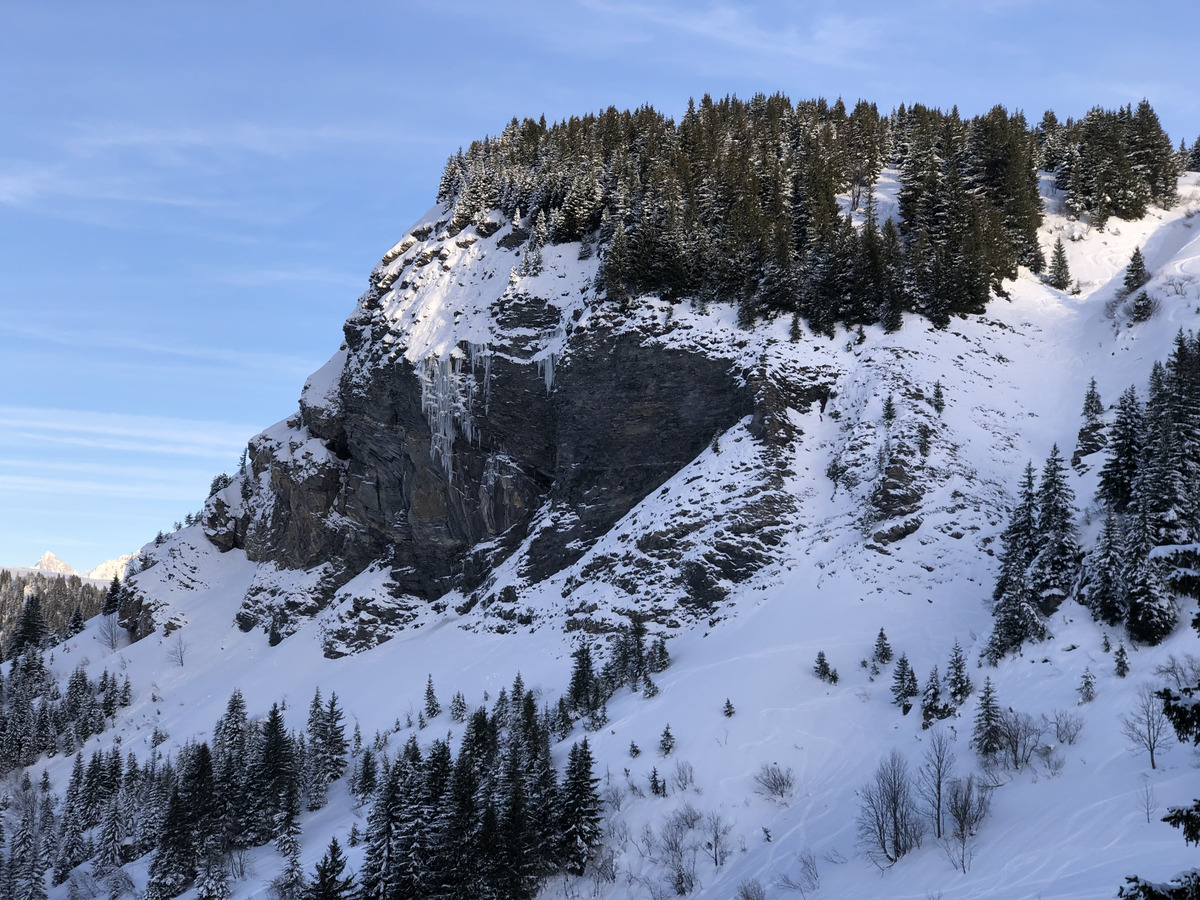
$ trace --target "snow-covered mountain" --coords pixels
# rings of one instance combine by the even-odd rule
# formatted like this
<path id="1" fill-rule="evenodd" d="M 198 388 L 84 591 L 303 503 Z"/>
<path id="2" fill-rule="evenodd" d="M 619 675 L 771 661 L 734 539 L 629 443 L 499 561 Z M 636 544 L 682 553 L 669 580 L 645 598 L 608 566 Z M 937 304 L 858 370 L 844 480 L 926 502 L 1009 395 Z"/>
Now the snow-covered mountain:
<path id="1" fill-rule="evenodd" d="M 108 560 L 83 574 L 82 577 L 110 582 L 115 577 L 124 580 L 130 564 L 135 558 L 137 554 L 127 554 Z"/>
<path id="2" fill-rule="evenodd" d="M 1200 326 L 1200 183 L 1185 175 L 1176 208 L 1094 230 L 1062 214 L 1047 180 L 1043 248 L 1062 238 L 1079 294 L 1055 291 L 1025 270 L 982 315 L 954 319 L 943 331 L 912 315 L 895 334 L 873 326 L 831 338 L 794 331 L 786 319 L 743 330 L 731 305 L 646 300 L 627 312 L 595 295 L 596 262 L 577 244 L 546 245 L 540 274 L 520 274 L 520 248 L 529 224 L 493 215 L 452 234 L 443 206 L 428 211 L 385 256 L 345 327 L 345 342 L 304 387 L 298 413 L 252 440 L 247 468 L 207 502 L 203 522 L 146 547 L 120 618 L 136 642 L 114 639 L 98 619 L 56 651 L 53 673 L 121 671 L 133 682 L 133 703 L 82 750 L 119 746 L 141 758 L 207 739 L 232 690 L 241 689 L 252 718 L 285 700 L 289 726 L 299 728 L 313 689 L 335 693 L 366 741 L 394 755 L 409 737 L 461 739 L 464 727 L 444 713 L 420 730 L 427 677 L 444 701 L 460 691 L 471 706 L 492 700 L 517 675 L 548 705 L 566 690 L 574 650 L 586 639 L 602 654 L 632 612 L 667 641 L 672 661 L 649 698 L 623 689 L 608 702 L 606 725 L 588 734 L 606 804 L 605 866 L 545 884 L 543 896 L 658 897 L 676 894 L 678 863 L 662 842 L 677 831 L 694 896 L 785 895 L 868 898 L 1112 896 L 1127 873 L 1165 877 L 1196 862 L 1179 833 L 1158 820 L 1167 805 L 1190 803 L 1197 785 L 1189 748 L 1164 750 L 1157 768 L 1128 748 L 1121 721 L 1158 668 L 1198 652 L 1195 634 L 1182 625 L 1161 647 L 1130 649 L 1131 675 L 1118 678 L 1108 649 L 1120 641 L 1071 600 L 1052 618 L 1052 638 L 993 668 L 975 666 L 989 634 L 998 542 L 1025 461 L 1074 450 L 1081 401 L 1092 377 L 1107 405 L 1169 353 L 1176 332 Z M 863 856 L 857 830 L 863 787 L 892 748 L 918 769 L 933 734 L 890 702 L 894 664 L 871 661 L 880 628 L 922 679 L 961 645 L 977 688 L 990 676 L 1002 706 L 1083 726 L 1077 737 L 1048 724 L 1027 766 L 988 772 L 993 808 L 974 839 L 971 859 L 956 868 L 934 838 L 885 869 Z M 302 816 L 301 861 L 310 871 L 334 835 L 345 846 L 368 812 L 336 781 L 325 808 Z M 1126 262 L 1140 245 L 1160 304 L 1150 321 L 1131 324 L 1117 298 Z M 233 896 L 264 897 L 284 858 L 270 845 L 250 851 Z M 978 767 L 969 741 L 979 691 L 943 724 L 962 776 Z M 1070 472 L 1085 534 L 1093 532 L 1097 457 Z M 61 794 L 71 771 L 70 757 L 39 762 Z M 895 172 L 884 172 L 877 206 L 895 209 Z M 835 684 L 812 675 L 818 651 L 840 672 Z M 1096 675 L 1095 701 L 1079 704 L 1084 670 Z M 795 783 L 774 791 L 763 781 L 773 765 Z M 561 768 L 583 725 L 553 750 Z M 145 858 L 125 867 L 139 887 L 147 878 Z M 668 755 L 654 751 L 668 724 L 676 742 Z M 666 798 L 648 792 L 651 771 L 668 783 Z M 347 849 L 352 869 L 363 864 L 363 845 Z"/>
<path id="3" fill-rule="evenodd" d="M 67 576 L 77 574 L 71 566 L 64 562 L 51 552 L 47 551 L 29 568 L 43 572 Z"/>
<path id="4" fill-rule="evenodd" d="M 31 566 L 27 567 L 28 570 L 65 576 L 77 575 L 84 579 L 110 582 L 114 576 L 124 579 L 131 562 L 136 558 L 137 554 L 127 554 L 104 562 L 92 569 L 85 572 L 78 572 L 51 552 L 47 551 Z"/>

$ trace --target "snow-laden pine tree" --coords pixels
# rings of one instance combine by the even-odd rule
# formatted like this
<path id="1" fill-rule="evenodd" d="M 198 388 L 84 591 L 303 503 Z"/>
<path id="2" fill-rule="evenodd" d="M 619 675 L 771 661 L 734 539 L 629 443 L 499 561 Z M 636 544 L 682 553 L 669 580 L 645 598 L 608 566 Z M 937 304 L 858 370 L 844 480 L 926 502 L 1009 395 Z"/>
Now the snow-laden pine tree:
<path id="1" fill-rule="evenodd" d="M 304 900 L 354 900 L 357 893 L 354 874 L 344 875 L 347 862 L 336 837 L 333 837 L 323 857 L 317 864 L 304 896 Z"/>
<path id="2" fill-rule="evenodd" d="M 1001 711 L 990 677 L 986 677 L 980 696 L 972 733 L 972 742 L 978 754 L 985 759 L 992 759 L 998 754 L 1002 746 Z"/>
<path id="3" fill-rule="evenodd" d="M 1133 501 L 1135 481 L 1143 448 L 1144 415 L 1134 387 L 1130 386 L 1122 394 L 1117 403 L 1113 423 L 1109 430 L 1108 457 L 1101 469 L 1097 497 L 1117 513 L 1124 513 Z"/>
<path id="4" fill-rule="evenodd" d="M 1019 595 L 1027 601 L 1029 592 L 1029 567 L 1037 553 L 1037 501 L 1035 475 L 1031 460 L 1027 465 L 1021 479 L 1017 501 L 1005 530 L 1000 537 L 1003 545 L 1000 557 L 1000 570 L 992 599 L 998 603 L 1007 595 Z"/>
<path id="5" fill-rule="evenodd" d="M 601 804 L 597 789 L 600 780 L 593 775 L 594 761 L 585 738 L 581 743 L 573 744 L 569 754 L 562 787 L 561 828 L 562 862 L 569 873 L 577 875 L 583 874 L 594 850 L 602 838 L 601 821 Z"/>
<path id="6" fill-rule="evenodd" d="M 1077 574 L 1079 549 L 1076 537 L 1074 494 L 1066 478 L 1065 464 L 1055 444 L 1043 468 L 1037 496 L 1036 554 L 1030 565 L 1030 579 L 1033 596 L 1039 611 L 1044 615 L 1051 615 L 1070 594 Z"/>
<path id="7" fill-rule="evenodd" d="M 1153 559 L 1143 559 L 1134 569 L 1131 575 L 1128 596 L 1127 628 L 1131 639 L 1140 643 L 1151 645 L 1159 644 L 1175 627 L 1177 616 L 1177 608 L 1173 595 L 1162 574 L 1160 561 Z"/>
<path id="8" fill-rule="evenodd" d="M 1126 268 L 1126 273 L 1123 280 L 1123 291 L 1126 296 L 1131 295 L 1147 283 L 1150 279 L 1150 275 L 1146 267 L 1144 258 L 1139 247 L 1135 247 Z"/>
<path id="9" fill-rule="evenodd" d="M 1023 474 L 1018 501 L 1003 535 L 999 577 L 994 592 L 994 627 L 985 650 L 985 657 L 994 665 L 1007 654 L 1020 648 L 1025 641 L 1042 641 L 1048 634 L 1039 613 L 1031 569 L 1039 551 L 1039 517 L 1033 465 L 1029 462 Z"/>
<path id="10" fill-rule="evenodd" d="M 1095 544 L 1086 559 L 1080 586 L 1080 601 L 1089 608 L 1096 619 L 1110 625 L 1117 625 L 1125 620 L 1128 612 L 1128 590 L 1126 579 L 1129 562 L 1122 519 L 1109 508 Z"/>
<path id="11" fill-rule="evenodd" d="M 973 691 L 974 687 L 967 671 L 967 665 L 965 655 L 960 644 L 956 638 L 947 667 L 946 684 L 950 701 L 955 707 L 963 704 Z"/>
<path id="12" fill-rule="evenodd" d="M 881 665 L 885 665 L 890 662 L 893 656 L 893 652 L 885 633 L 884 629 L 881 627 L 875 642 L 872 659 Z"/>
<path id="13" fill-rule="evenodd" d="M 893 676 L 893 681 L 891 691 L 894 704 L 900 707 L 906 715 L 912 704 L 912 699 L 918 695 L 919 688 L 915 674 L 907 658 L 906 654 L 902 652 L 897 660 Z"/>
<path id="14" fill-rule="evenodd" d="M 934 721 L 945 718 L 953 713 L 953 706 L 945 701 L 943 697 L 943 686 L 938 667 L 934 665 L 921 692 L 921 707 L 923 723 L 923 727 L 929 727 Z"/>
<path id="15" fill-rule="evenodd" d="M 1048 284 L 1057 290 L 1067 290 L 1072 282 L 1065 250 L 1062 240 L 1057 238 L 1052 253 L 1047 280 Z"/>
<path id="16" fill-rule="evenodd" d="M 1081 466 L 1084 458 L 1104 448 L 1107 442 L 1104 432 L 1104 407 L 1098 392 L 1095 379 L 1092 377 L 1084 399 L 1082 413 L 1083 422 L 1078 433 L 1076 450 L 1073 461 L 1077 467 Z"/>

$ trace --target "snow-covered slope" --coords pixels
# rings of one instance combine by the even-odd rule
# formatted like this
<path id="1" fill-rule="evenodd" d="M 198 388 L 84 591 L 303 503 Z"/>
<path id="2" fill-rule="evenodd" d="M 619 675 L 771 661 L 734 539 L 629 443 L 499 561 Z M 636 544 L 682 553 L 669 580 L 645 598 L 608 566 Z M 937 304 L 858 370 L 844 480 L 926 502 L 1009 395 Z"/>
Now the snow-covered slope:
<path id="1" fill-rule="evenodd" d="M 1197 861 L 1178 833 L 1158 820 L 1167 805 L 1187 803 L 1198 793 L 1190 748 L 1171 748 L 1154 771 L 1120 733 L 1137 690 L 1171 654 L 1200 653 L 1194 632 L 1182 626 L 1162 647 L 1132 651 L 1130 677 L 1117 679 L 1101 626 L 1071 601 L 1050 622 L 1054 637 L 993 669 L 974 667 L 988 635 L 997 543 L 1022 466 L 1074 445 L 1083 394 L 1091 377 L 1108 403 L 1167 354 L 1176 331 L 1200 327 L 1200 184 L 1185 178 L 1177 208 L 1095 232 L 1050 210 L 1041 235 L 1047 249 L 1061 235 L 1080 294 L 1058 293 L 1025 272 L 982 316 L 953 320 L 945 332 L 911 316 L 901 331 L 792 339 L 786 320 L 742 332 L 732 308 L 646 302 L 633 317 L 616 316 L 587 292 L 595 261 L 578 260 L 578 245 L 547 248 L 544 273 L 508 282 L 516 258 L 499 245 L 507 231 L 439 240 L 432 229 L 401 243 L 381 272 L 389 290 L 372 297 L 373 339 L 431 385 L 430 425 L 432 466 L 471 446 L 470 409 L 486 400 L 449 376 L 498 363 L 496 345 L 514 365 L 535 367 L 553 392 L 566 329 L 496 328 L 495 297 L 555 296 L 556 319 L 576 330 L 608 330 L 653 351 L 706 354 L 736 372 L 756 398 L 749 411 L 600 533 L 581 536 L 562 566 L 539 576 L 539 541 L 571 527 L 569 508 L 548 501 L 474 586 L 454 585 L 432 604 L 397 588 L 399 567 L 372 561 L 324 596 L 321 585 L 338 562 L 293 569 L 231 545 L 222 553 L 196 525 L 145 549 L 157 562 L 131 580 L 158 629 L 135 644 L 106 649 L 96 621 L 56 652 L 54 672 L 117 670 L 133 679 L 134 703 L 83 752 L 121 738 L 123 751 L 146 755 L 155 730 L 168 736 L 163 751 L 206 737 L 235 686 L 255 716 L 284 698 L 291 727 L 299 727 L 313 689 L 338 693 L 350 722 L 400 748 L 430 675 L 444 700 L 458 690 L 475 706 L 520 675 L 548 703 L 564 690 L 580 634 L 600 635 L 633 608 L 652 614 L 654 632 L 668 635 L 672 661 L 650 699 L 622 691 L 608 704 L 608 724 L 589 736 L 602 779 L 615 879 L 554 880 L 544 896 L 657 897 L 671 894 L 661 854 L 643 836 L 689 806 L 729 824 L 730 856 L 716 867 L 695 835 L 696 897 L 729 897 L 750 878 L 778 897 L 816 867 L 807 895 L 832 898 L 1111 897 L 1126 873 L 1165 877 Z M 1083 732 L 1070 745 L 1047 732 L 1046 753 L 1021 772 L 1002 772 L 968 873 L 954 868 L 934 839 L 883 871 L 857 852 L 859 790 L 892 747 L 917 767 L 931 739 L 916 713 L 905 716 L 890 702 L 891 666 L 874 676 L 866 661 L 881 626 L 921 679 L 960 642 L 977 687 L 990 675 L 1002 705 L 1036 715 L 1067 711 L 1083 717 Z M 341 468 L 340 455 L 309 430 L 336 412 L 340 385 L 379 363 L 348 346 L 308 382 L 302 403 L 312 411 L 258 438 L 261 453 L 311 486 Z M 303 818 L 302 858 L 310 871 L 333 834 L 343 843 L 363 815 L 338 783 L 326 808 Z M 1133 247 L 1141 245 L 1161 307 L 1151 321 L 1131 326 L 1115 298 Z M 295 604 L 289 635 L 275 647 L 246 615 L 246 599 Z M 229 531 L 260 527 L 273 512 L 245 498 L 237 481 L 218 496 Z M 234 883 L 235 897 L 262 897 L 283 860 L 270 846 L 252 852 L 248 876 Z M 962 775 L 977 766 L 968 742 L 977 700 L 946 721 Z M 764 796 L 754 774 L 771 763 L 794 770 L 796 785 L 786 798 Z M 1091 461 L 1072 481 L 1087 525 L 1097 466 Z M 61 793 L 72 761 L 61 758 L 39 762 Z M 1077 688 L 1085 668 L 1097 675 L 1096 700 L 1079 706 Z M 812 676 L 818 650 L 840 671 L 836 686 Z M 349 511 L 330 505 L 331 529 L 356 535 Z M 262 467 L 252 491 L 281 491 L 278 472 Z M 672 781 L 666 799 L 646 791 L 652 767 Z M 682 576 L 691 563 L 716 574 L 698 591 Z M 667 724 L 678 741 L 669 758 L 653 752 Z M 420 740 L 462 730 L 443 716 Z M 426 255 L 421 277 L 404 286 L 406 266 Z M 331 640 L 363 651 L 326 659 Z M 940 415 L 931 405 L 935 383 L 946 399 Z M 367 650 L 377 629 L 392 639 Z M 128 868 L 144 884 L 144 860 Z M 1145 815 L 1147 788 L 1158 814 Z"/>

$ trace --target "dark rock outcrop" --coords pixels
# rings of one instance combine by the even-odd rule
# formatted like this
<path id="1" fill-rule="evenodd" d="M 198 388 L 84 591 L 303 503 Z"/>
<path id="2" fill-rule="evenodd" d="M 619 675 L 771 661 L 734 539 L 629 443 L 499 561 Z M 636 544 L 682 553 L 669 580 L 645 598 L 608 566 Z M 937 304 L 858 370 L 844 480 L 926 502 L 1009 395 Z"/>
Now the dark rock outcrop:
<path id="1" fill-rule="evenodd" d="M 457 428 L 448 461 L 430 450 L 434 435 L 423 403 L 421 376 L 403 357 L 362 368 L 367 377 L 343 380 L 334 409 L 306 404 L 299 415 L 257 437 L 250 445 L 251 497 L 238 516 L 222 497 L 213 497 L 206 510 L 205 531 L 219 548 L 243 547 L 250 558 L 295 571 L 329 567 L 320 582 L 324 603 L 344 583 L 375 561 L 387 560 L 398 595 L 434 599 L 455 587 L 471 592 L 531 533 L 539 511 L 553 510 L 558 526 L 540 528 L 530 547 L 522 576 L 541 580 L 577 560 L 589 544 L 706 447 L 715 436 L 755 412 L 755 391 L 727 359 L 698 352 L 653 347 L 642 334 L 603 325 L 571 333 L 550 390 L 538 366 L 494 353 L 486 374 L 459 360 L 457 374 L 485 404 L 476 402 L 471 410 L 470 440 Z M 256 592 L 239 613 L 240 626 L 279 629 L 312 613 L 313 595 L 291 597 L 291 610 L 271 607 L 289 600 L 272 592 L 269 604 Z M 509 327 L 532 318 L 543 328 L 546 306 L 506 311 Z"/>

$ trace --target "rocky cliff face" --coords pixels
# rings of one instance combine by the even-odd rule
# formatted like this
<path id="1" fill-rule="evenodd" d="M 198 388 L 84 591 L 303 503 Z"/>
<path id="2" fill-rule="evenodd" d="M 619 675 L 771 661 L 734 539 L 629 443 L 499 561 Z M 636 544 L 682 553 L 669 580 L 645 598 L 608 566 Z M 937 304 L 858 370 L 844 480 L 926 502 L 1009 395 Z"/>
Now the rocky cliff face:
<path id="1" fill-rule="evenodd" d="M 343 348 L 306 384 L 298 413 L 252 440 L 247 470 L 205 506 L 204 532 L 219 549 L 244 548 L 249 557 L 264 564 L 237 617 L 243 629 L 263 628 L 282 638 L 299 622 L 332 605 L 344 585 L 371 567 L 388 573 L 387 591 L 371 599 L 356 598 L 330 627 L 338 646 L 364 617 L 403 626 L 428 606 L 452 599 L 463 608 L 519 592 L 521 583 L 539 582 L 579 560 L 598 537 L 726 432 L 743 420 L 764 446 L 782 447 L 794 436 L 787 423 L 787 407 L 823 403 L 829 392 L 829 372 L 796 368 L 785 379 L 738 333 L 687 335 L 695 326 L 672 321 L 673 308 L 662 303 L 630 316 L 598 300 L 589 288 L 596 261 L 579 259 L 579 244 L 544 248 L 544 272 L 520 276 L 519 230 L 493 220 L 450 236 L 436 209 L 384 258 L 345 328 Z M 672 577 L 688 596 L 717 597 L 722 578 L 743 576 L 765 561 L 767 554 L 735 552 L 727 539 L 716 568 L 678 565 Z M 497 584 L 497 567 L 514 555 L 520 562 Z M 301 587 L 280 572 L 305 572 Z M 767 504 L 777 520 L 783 501 Z"/>
<path id="2" fill-rule="evenodd" d="M 711 309 L 641 297 L 630 311 L 599 299 L 591 285 L 597 263 L 579 243 L 545 247 L 541 272 L 523 275 L 522 229 L 494 218 L 452 234 L 436 208 L 384 257 L 347 322 L 342 347 L 306 384 L 296 414 L 252 439 L 247 468 L 206 504 L 203 532 L 220 551 L 240 548 L 258 565 L 236 618 L 243 630 L 261 629 L 279 641 L 315 616 L 328 655 L 356 652 L 438 617 L 457 616 L 460 627 L 506 631 L 552 621 L 566 630 L 609 631 L 636 612 L 657 631 L 724 617 L 730 588 L 794 553 L 829 555 L 828 566 L 846 565 L 833 548 L 850 536 L 878 553 L 861 577 L 886 584 L 901 543 L 946 547 L 968 538 L 984 556 L 1005 511 L 1013 429 L 1007 411 L 960 409 L 950 421 L 933 408 L 934 382 L 1003 381 L 1010 360 L 993 345 L 1001 333 L 982 319 L 963 331 L 845 334 L 832 339 L 796 333 L 785 320 L 739 329 L 732 304 Z M 983 469 L 957 452 L 963 441 L 993 447 L 995 459 Z"/>

